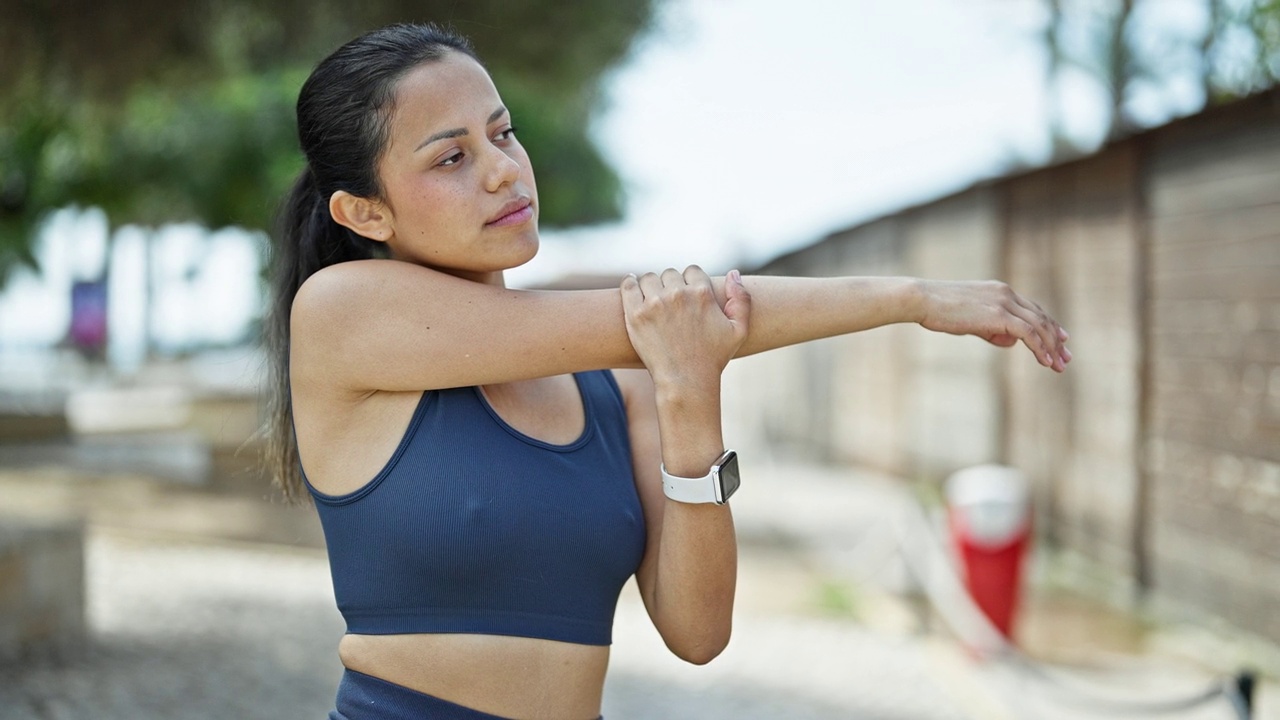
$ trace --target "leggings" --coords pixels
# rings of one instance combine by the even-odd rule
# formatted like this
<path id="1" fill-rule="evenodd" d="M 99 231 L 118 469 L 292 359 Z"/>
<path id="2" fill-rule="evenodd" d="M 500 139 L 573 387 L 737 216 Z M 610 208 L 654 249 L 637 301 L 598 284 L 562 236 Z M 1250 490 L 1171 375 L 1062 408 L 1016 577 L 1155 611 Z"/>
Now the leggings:
<path id="1" fill-rule="evenodd" d="M 348 669 L 343 674 L 338 688 L 336 700 L 336 709 L 330 712 L 327 720 L 510 720 L 472 709 L 369 675 Z"/>

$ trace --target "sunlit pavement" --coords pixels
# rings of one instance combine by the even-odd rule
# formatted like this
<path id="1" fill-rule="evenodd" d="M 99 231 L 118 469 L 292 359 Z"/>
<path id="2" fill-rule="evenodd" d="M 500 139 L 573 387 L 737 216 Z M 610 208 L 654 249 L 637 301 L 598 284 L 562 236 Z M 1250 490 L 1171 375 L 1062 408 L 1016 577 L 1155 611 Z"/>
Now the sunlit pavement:
<path id="1" fill-rule="evenodd" d="M 136 536 L 114 531 L 92 533 L 87 544 L 89 617 L 93 635 L 89 649 L 68 665 L 41 660 L 19 668 L 0 683 L 0 718 L 19 720 L 267 718 L 324 718 L 341 670 L 334 650 L 343 626 L 334 606 L 324 557 L 319 551 L 258 546 L 176 541 L 170 537 Z"/>
<path id="2" fill-rule="evenodd" d="M 703 668 L 682 663 L 664 648 L 632 587 L 626 588 L 618 612 L 604 711 L 607 719 L 655 719 L 866 718 L 872 720 L 952 718 L 1085 718 L 1126 716 L 1090 711 L 1001 664 L 977 664 L 922 604 L 897 599 L 908 578 L 889 529 L 905 498 L 902 487 L 868 475 L 777 463 L 753 468 L 752 481 L 733 502 L 742 550 L 734 639 L 723 655 Z M 88 650 L 67 664 L 44 659 L 5 669 L 0 678 L 0 719 L 125 718 L 325 718 L 341 670 L 334 651 L 343 626 L 334 605 L 325 556 L 316 548 L 210 539 L 207 525 L 183 535 L 180 525 L 118 513 L 101 515 L 87 541 L 89 615 L 94 637 Z M 1092 689 L 1138 699 L 1181 696 L 1205 685 L 1213 671 L 1164 654 L 1115 652 L 1113 639 L 1099 637 L 1096 645 L 1106 648 L 1072 676 Z M 1220 701 L 1164 718 L 1233 718 L 1229 705 Z M 1266 687 L 1257 717 L 1274 717 L 1276 690 Z M 195 517 L 199 509 L 170 498 L 163 511 Z M 1075 649 L 1091 645 L 1076 637 Z"/>
<path id="3" fill-rule="evenodd" d="M 324 718 L 341 670 L 334 651 L 343 626 L 334 608 L 325 559 L 320 552 L 237 544 L 177 541 L 112 532 L 96 533 L 89 541 L 90 620 L 96 637 L 86 655 L 66 667 L 40 661 L 19 670 L 0 686 L 0 718 Z M 681 662 L 664 649 L 632 588 L 628 588 L 617 617 L 613 662 L 606 693 L 606 718 L 958 718 L 947 697 L 931 683 L 918 641 L 869 631 L 847 620 L 742 611 L 731 648 L 707 667 L 694 667 Z"/>

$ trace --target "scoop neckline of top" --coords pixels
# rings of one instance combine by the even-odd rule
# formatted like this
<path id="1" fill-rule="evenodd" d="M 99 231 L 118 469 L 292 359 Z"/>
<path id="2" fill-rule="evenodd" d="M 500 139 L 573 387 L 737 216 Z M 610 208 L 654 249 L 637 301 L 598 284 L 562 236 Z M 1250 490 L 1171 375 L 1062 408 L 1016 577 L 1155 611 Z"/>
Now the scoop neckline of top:
<path id="1" fill-rule="evenodd" d="M 480 404 L 501 428 L 517 439 L 536 447 L 556 452 L 571 452 L 579 449 L 590 441 L 594 433 L 594 415 L 591 397 L 587 391 L 580 373 L 572 373 L 583 410 L 584 424 L 583 429 L 578 438 L 567 444 L 555 444 L 529 436 L 510 425 L 496 411 L 489 402 L 481 387 L 477 385 L 471 387 Z"/>

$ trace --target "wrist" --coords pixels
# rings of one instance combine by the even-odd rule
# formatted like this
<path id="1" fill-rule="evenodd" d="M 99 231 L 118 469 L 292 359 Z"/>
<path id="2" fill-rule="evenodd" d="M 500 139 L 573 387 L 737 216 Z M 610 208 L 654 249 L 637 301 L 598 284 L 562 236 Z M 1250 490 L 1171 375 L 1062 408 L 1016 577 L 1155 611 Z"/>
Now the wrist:
<path id="1" fill-rule="evenodd" d="M 668 407 L 675 409 L 683 409 L 693 406 L 711 404 L 718 408 L 721 394 L 721 377 L 719 373 L 708 373 L 687 372 L 678 374 L 663 374 L 651 373 L 655 390 L 655 397 L 659 408 Z"/>
<path id="2" fill-rule="evenodd" d="M 655 396 L 657 407 L 659 435 L 663 461 L 671 474 L 687 477 L 696 477 L 705 474 L 712 461 L 725 450 L 721 426 L 721 400 L 718 386 L 712 389 L 671 386 L 658 390 Z"/>
<path id="3" fill-rule="evenodd" d="M 904 284 L 902 292 L 902 305 L 905 310 L 905 321 L 921 324 L 928 318 L 929 292 L 930 281 L 918 278 L 903 278 Z"/>

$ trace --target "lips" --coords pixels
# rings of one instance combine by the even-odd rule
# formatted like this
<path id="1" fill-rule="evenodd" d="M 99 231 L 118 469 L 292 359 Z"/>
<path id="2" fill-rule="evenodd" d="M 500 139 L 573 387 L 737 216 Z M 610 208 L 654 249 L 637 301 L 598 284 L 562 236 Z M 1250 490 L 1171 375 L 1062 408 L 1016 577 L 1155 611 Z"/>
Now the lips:
<path id="1" fill-rule="evenodd" d="M 523 223 L 532 218 L 533 212 L 530 199 L 526 197 L 521 197 L 508 202 L 493 216 L 485 223 L 486 227 L 500 227 Z"/>

